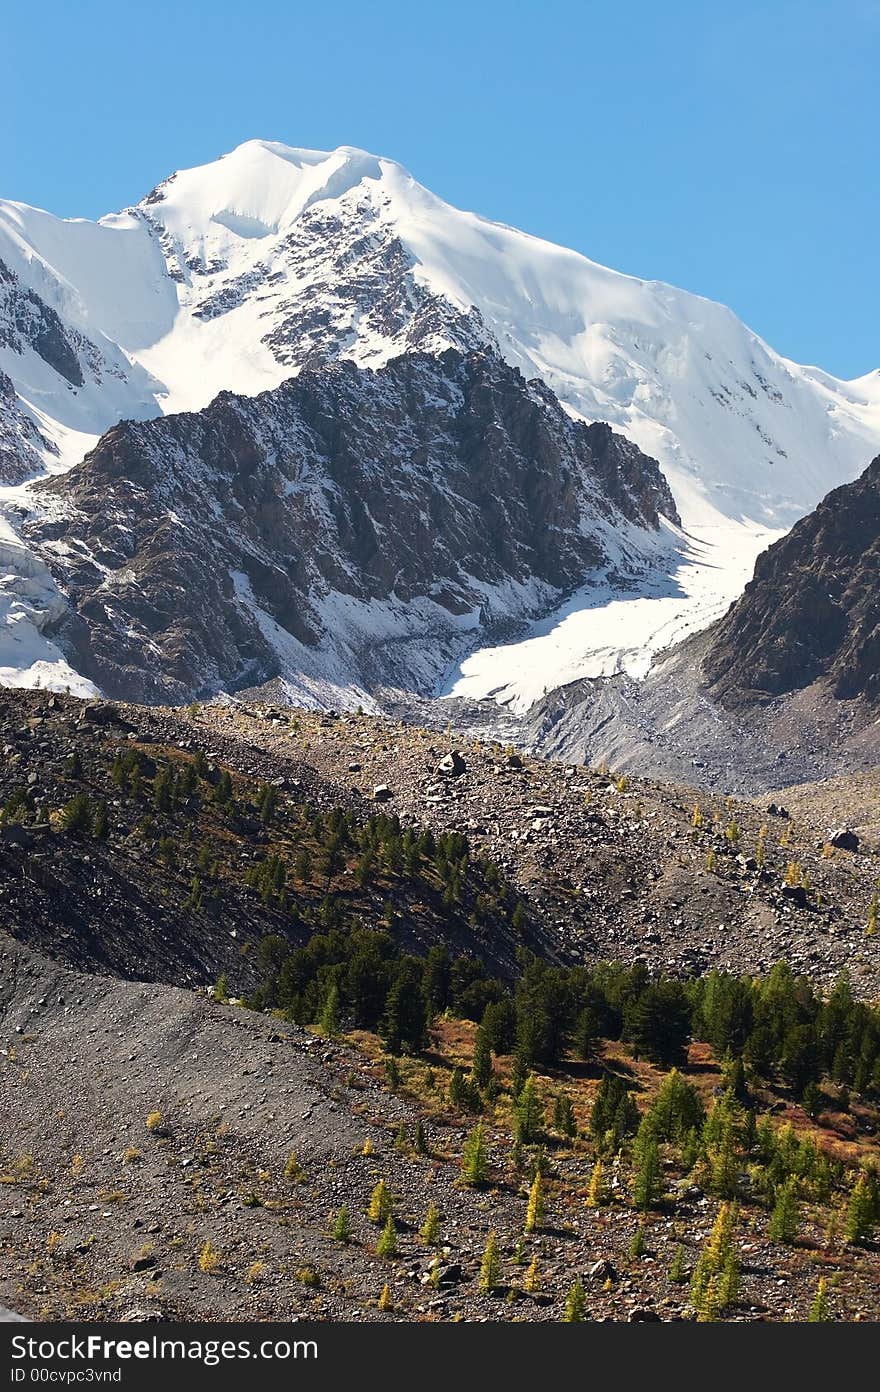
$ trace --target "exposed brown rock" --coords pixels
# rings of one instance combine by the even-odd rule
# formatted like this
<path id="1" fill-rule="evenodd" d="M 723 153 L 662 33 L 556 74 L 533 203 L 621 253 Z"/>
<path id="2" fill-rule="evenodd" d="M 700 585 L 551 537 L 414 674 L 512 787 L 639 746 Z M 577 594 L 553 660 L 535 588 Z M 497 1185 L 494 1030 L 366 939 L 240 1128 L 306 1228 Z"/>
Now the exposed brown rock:
<path id="1" fill-rule="evenodd" d="M 277 389 L 249 399 L 222 393 L 205 411 L 115 426 L 76 469 L 44 487 L 62 506 L 59 520 L 37 522 L 26 532 L 71 602 L 57 636 L 76 667 L 110 696 L 154 701 L 252 685 L 297 664 L 295 639 L 304 669 L 322 670 L 319 644 L 344 643 L 348 674 L 365 685 L 408 671 L 407 647 L 398 634 L 385 641 L 357 618 L 359 604 L 390 603 L 427 668 L 439 675 L 444 645 L 463 645 L 462 616 L 469 616 L 471 638 L 499 623 L 545 609 L 595 569 L 612 565 L 623 584 L 642 571 L 660 513 L 675 519 L 675 506 L 658 465 L 605 425 L 573 421 L 544 385 L 525 380 L 493 353 L 449 350 L 438 357 L 418 353 L 394 360 L 377 373 L 343 362 L 313 364 Z"/>
<path id="2" fill-rule="evenodd" d="M 819 681 L 827 684 L 837 699 L 863 698 L 874 706 L 880 697 L 880 455 L 855 482 L 833 490 L 817 508 L 757 559 L 753 581 L 717 626 L 702 666 L 712 695 L 730 709 L 746 708 L 775 696 L 799 690 Z"/>

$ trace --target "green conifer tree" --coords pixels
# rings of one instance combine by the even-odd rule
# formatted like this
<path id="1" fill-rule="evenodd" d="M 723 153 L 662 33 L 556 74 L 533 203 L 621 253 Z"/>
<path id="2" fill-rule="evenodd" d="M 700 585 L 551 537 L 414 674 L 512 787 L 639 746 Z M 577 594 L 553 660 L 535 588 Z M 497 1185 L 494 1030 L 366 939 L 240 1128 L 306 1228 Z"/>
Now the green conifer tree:
<path id="1" fill-rule="evenodd" d="M 351 1233 L 350 1226 L 349 1211 L 347 1206 L 343 1204 L 337 1212 L 335 1216 L 332 1228 L 332 1236 L 334 1240 L 345 1243 L 349 1242 Z"/>
<path id="2" fill-rule="evenodd" d="M 481 1120 L 471 1132 L 466 1140 L 461 1159 L 461 1182 L 469 1187 L 479 1187 L 485 1183 L 488 1175 L 488 1156 L 485 1141 L 483 1124 Z"/>
<path id="3" fill-rule="evenodd" d="M 675 1284 L 683 1284 L 687 1278 L 684 1255 L 684 1249 L 682 1244 L 678 1243 L 675 1250 L 669 1272 L 669 1280 Z"/>
<path id="4" fill-rule="evenodd" d="M 573 1044 L 576 1056 L 587 1062 L 592 1061 L 595 1056 L 599 1037 L 599 1030 L 597 1018 L 593 1010 L 586 1008 L 580 1013 L 575 1024 Z"/>
<path id="5" fill-rule="evenodd" d="M 233 797 L 233 786 L 231 777 L 227 769 L 222 769 L 215 790 L 215 801 L 221 807 L 227 808 L 231 806 Z"/>
<path id="6" fill-rule="evenodd" d="M 279 793 L 277 788 L 270 784 L 264 784 L 258 791 L 258 804 L 261 820 L 264 825 L 270 825 L 274 819 L 279 799 Z"/>
<path id="7" fill-rule="evenodd" d="M 590 1121 L 590 1129 L 598 1147 L 605 1153 L 617 1151 L 627 1136 L 634 1134 L 639 1124 L 639 1113 L 631 1094 L 620 1077 L 613 1074 L 605 1074 L 602 1079 L 593 1104 Z"/>
<path id="8" fill-rule="evenodd" d="M 709 1146 L 708 1185 L 716 1195 L 730 1198 L 736 1195 L 738 1184 L 739 1166 L 736 1143 L 736 1121 L 732 1113 L 722 1116 L 717 1143 Z"/>
<path id="9" fill-rule="evenodd" d="M 339 989 L 335 980 L 330 985 L 325 996 L 318 1025 L 320 1032 L 330 1039 L 339 1033 Z"/>
<path id="10" fill-rule="evenodd" d="M 396 1255 L 397 1250 L 396 1231 L 393 1216 L 389 1213 L 382 1232 L 377 1243 L 376 1250 L 377 1255 L 384 1258 L 390 1258 Z"/>
<path id="11" fill-rule="evenodd" d="M 166 764 L 157 769 L 153 782 L 153 802 L 157 810 L 161 812 L 169 812 L 173 806 L 174 788 L 174 780 L 172 771 L 170 766 Z"/>
<path id="12" fill-rule="evenodd" d="M 430 1202 L 424 1221 L 420 1230 L 420 1236 L 428 1245 L 434 1245 L 438 1241 L 440 1230 L 440 1212 L 435 1202 Z"/>
<path id="13" fill-rule="evenodd" d="M 711 1264 L 704 1249 L 698 1257 L 691 1274 L 690 1291 L 690 1300 L 696 1312 L 700 1311 L 709 1282 L 713 1275 Z"/>
<path id="14" fill-rule="evenodd" d="M 871 1185 L 866 1171 L 862 1170 L 851 1191 L 846 1213 L 844 1228 L 844 1235 L 847 1242 L 851 1244 L 870 1242 L 875 1222 L 875 1208 Z"/>
<path id="15" fill-rule="evenodd" d="M 449 1084 L 449 1099 L 451 1106 L 457 1109 L 466 1106 L 466 1092 L 464 1074 L 463 1069 L 459 1066 L 455 1066 L 451 1072 Z"/>
<path id="16" fill-rule="evenodd" d="M 793 1244 L 798 1234 L 800 1218 L 800 1208 L 798 1192 L 798 1180 L 794 1175 L 777 1187 L 775 1201 L 768 1228 L 768 1234 L 771 1240 L 789 1245 Z"/>
<path id="17" fill-rule="evenodd" d="M 385 1010 L 380 1025 L 380 1030 L 388 1052 L 399 1055 L 403 1050 L 413 1053 L 419 1052 L 425 1042 L 427 1025 L 427 1009 L 422 987 L 422 966 L 412 958 L 403 957 L 386 1000 Z"/>
<path id="18" fill-rule="evenodd" d="M 514 1100 L 519 1098 L 529 1073 L 528 1060 L 525 1051 L 519 1047 L 514 1052 L 511 1074 L 511 1094 Z"/>
<path id="19" fill-rule="evenodd" d="M 87 793 L 82 792 L 75 795 L 63 808 L 60 817 L 60 825 L 65 832 L 90 834 L 92 829 L 92 811 L 91 800 Z"/>
<path id="20" fill-rule="evenodd" d="M 191 878 L 189 894 L 183 905 L 184 909 L 199 911 L 203 907 L 204 897 L 201 880 L 197 874 Z"/>
<path id="21" fill-rule="evenodd" d="M 650 1132 L 642 1135 L 641 1130 L 634 1155 L 635 1171 L 633 1181 L 633 1206 L 643 1211 L 657 1207 L 662 1201 L 664 1189 L 663 1182 L 663 1174 L 658 1145 Z"/>
<path id="22" fill-rule="evenodd" d="M 697 1089 L 684 1078 L 678 1069 L 673 1068 L 666 1076 L 646 1116 L 657 1141 L 680 1142 L 694 1129 L 702 1127 L 705 1117 L 703 1105 Z"/>
<path id="23" fill-rule="evenodd" d="M 645 1254 L 646 1248 L 644 1229 L 641 1223 L 639 1223 L 631 1240 L 628 1251 L 628 1255 L 632 1258 L 639 1258 Z"/>
<path id="24" fill-rule="evenodd" d="M 543 1129 L 544 1117 L 543 1107 L 538 1097 L 534 1075 L 530 1073 L 526 1078 L 516 1103 L 514 1133 L 515 1139 L 526 1145 L 533 1143 L 540 1138 Z"/>
<path id="25" fill-rule="evenodd" d="M 553 1125 L 556 1132 L 570 1140 L 575 1138 L 577 1131 L 577 1124 L 573 1105 L 567 1093 L 558 1093 L 554 1101 Z"/>

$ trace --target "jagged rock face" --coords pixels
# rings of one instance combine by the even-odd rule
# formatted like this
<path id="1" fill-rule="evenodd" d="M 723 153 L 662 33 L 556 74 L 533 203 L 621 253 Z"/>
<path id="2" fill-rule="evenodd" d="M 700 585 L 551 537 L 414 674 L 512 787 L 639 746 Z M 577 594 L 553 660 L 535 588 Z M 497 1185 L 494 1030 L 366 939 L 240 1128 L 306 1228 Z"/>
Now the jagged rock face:
<path id="1" fill-rule="evenodd" d="M 624 583 L 642 571 L 656 552 L 659 514 L 677 521 L 676 507 L 659 467 L 606 425 L 573 421 L 543 384 L 526 382 L 496 354 L 448 350 L 439 356 L 412 352 L 374 373 L 346 362 L 311 364 L 297 377 L 253 399 L 222 393 L 205 411 L 115 426 L 75 470 L 40 489 L 47 515 L 26 533 L 70 601 L 70 612 L 57 635 L 76 666 L 109 695 L 180 699 L 220 687 L 232 688 L 309 669 L 310 654 L 333 652 L 343 680 L 370 684 L 388 677 L 402 639 L 421 643 L 421 680 L 428 683 L 442 670 L 444 642 L 542 611 L 598 568 Z"/>
<path id="2" fill-rule="evenodd" d="M 799 690 L 820 679 L 841 699 L 863 697 L 872 703 L 880 702 L 880 455 L 854 483 L 832 490 L 819 506 L 757 560 L 753 581 L 719 624 L 702 668 L 714 696 L 728 707 L 747 706 L 767 698 Z"/>
<path id="3" fill-rule="evenodd" d="M 89 437 L 124 416 L 142 418 L 156 414 L 155 392 L 159 384 L 99 331 L 96 340 L 70 322 L 71 304 L 79 302 L 76 291 L 68 286 L 59 292 L 37 254 L 32 258 L 45 295 L 30 287 L 0 256 L 0 483 L 14 484 L 44 472 L 48 457 L 58 458 L 69 429 Z M 44 297 L 52 292 L 63 302 L 60 313 Z"/>
<path id="4" fill-rule="evenodd" d="M 877 447 L 880 379 L 875 373 L 848 384 L 778 357 L 724 307 L 668 286 L 617 274 L 565 249 L 446 205 L 394 162 L 350 147 L 319 153 L 255 139 L 204 167 L 177 171 L 137 205 L 93 223 L 62 221 L 38 210 L 0 200 L 0 258 L 18 281 L 11 309 L 0 281 L 0 355 L 5 326 L 19 339 L 22 317 L 42 359 L 30 364 L 7 347 L 2 364 L 23 400 L 38 407 L 63 448 L 67 429 L 97 435 L 119 420 L 204 408 L 221 389 L 252 395 L 274 387 L 318 353 L 376 367 L 406 351 L 493 348 L 528 378 L 539 377 L 583 419 L 605 420 L 659 459 L 690 527 L 712 514 L 777 530 L 798 518 L 834 484 L 848 480 Z M 101 359 L 93 370 L 84 337 Z"/>
<path id="5" fill-rule="evenodd" d="M 278 363 L 294 372 L 317 358 L 347 357 L 360 365 L 379 366 L 398 354 L 415 350 L 435 352 L 454 346 L 462 351 L 498 347 L 477 309 L 461 310 L 417 280 L 415 258 L 395 233 L 386 208 L 365 197 L 349 208 L 321 203 L 304 211 L 290 232 L 274 244 L 265 259 L 246 272 L 214 289 L 212 279 L 201 289 L 207 268 L 193 263 L 185 265 L 195 319 L 207 321 L 230 313 L 258 293 L 273 326 L 261 339 Z"/>
<path id="6" fill-rule="evenodd" d="M 81 386 L 83 382 L 82 368 L 76 349 L 91 346 L 86 340 L 66 329 L 57 313 L 33 291 L 25 288 L 5 263 L 0 258 L 0 349 L 6 348 L 18 357 L 30 349 L 49 367 L 61 376 L 69 387 Z M 15 485 L 43 471 L 45 453 L 57 453 L 57 446 L 43 435 L 29 415 L 22 409 L 13 379 L 0 368 L 0 486 Z"/>
<path id="7" fill-rule="evenodd" d="M 0 486 L 15 485 L 41 471 L 43 460 L 40 451 L 55 452 L 55 446 L 43 436 L 31 418 L 21 409 L 12 380 L 0 369 Z"/>
<path id="8" fill-rule="evenodd" d="M 0 259 L 0 346 L 7 346 L 19 354 L 27 344 L 52 368 L 71 385 L 82 386 L 84 380 L 73 337 L 54 310 L 33 291 L 22 286 L 11 270 Z"/>

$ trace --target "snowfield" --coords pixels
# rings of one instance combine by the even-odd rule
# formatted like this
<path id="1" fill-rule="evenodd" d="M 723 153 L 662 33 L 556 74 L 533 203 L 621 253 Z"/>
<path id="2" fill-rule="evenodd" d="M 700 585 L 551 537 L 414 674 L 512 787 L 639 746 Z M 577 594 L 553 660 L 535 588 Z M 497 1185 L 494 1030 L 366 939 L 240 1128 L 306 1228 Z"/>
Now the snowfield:
<path id="1" fill-rule="evenodd" d="M 65 610 L 65 601 L 44 564 L 27 550 L 4 517 L 0 514 L 0 685 L 15 687 L 40 687 L 61 691 L 67 689 L 73 694 L 87 697 L 97 695 L 94 685 L 72 669 L 58 647 L 44 635 L 44 629 Z"/>
<path id="2" fill-rule="evenodd" d="M 491 343 L 528 378 L 541 377 L 574 416 L 609 422 L 660 462 L 675 496 L 685 532 L 668 531 L 658 548 L 657 567 L 637 594 L 614 593 L 597 577 L 517 643 L 480 649 L 444 678 L 443 692 L 496 698 L 519 710 L 562 681 L 621 670 L 643 674 L 657 650 L 712 621 L 741 591 L 757 554 L 833 487 L 856 477 L 880 448 L 880 371 L 848 383 L 780 357 L 728 309 L 699 296 L 606 269 L 579 254 L 445 204 L 394 162 L 345 146 L 328 154 L 251 140 L 212 164 L 178 172 L 136 206 L 97 221 L 65 220 L 19 203 L 0 201 L 0 269 L 10 309 L 0 295 L 0 368 L 14 383 L 20 410 L 45 438 L 47 469 L 69 468 L 117 420 L 202 408 L 223 389 L 253 395 L 294 375 L 313 352 L 337 355 L 374 368 L 403 351 Z M 0 567 L 0 682 L 76 686 L 77 678 L 43 634 L 63 597 L 34 574 L 14 529 L 23 499 L 17 488 L 1 490 L 5 518 Z M 280 633 L 278 643 L 292 687 L 321 691 L 322 677 Z M 343 669 L 326 674 L 333 690 L 346 685 Z"/>
<path id="3" fill-rule="evenodd" d="M 448 676 L 441 694 L 478 700 L 491 697 L 514 714 L 521 714 L 549 691 L 583 677 L 602 677 L 624 672 L 635 678 L 645 677 L 655 654 L 692 635 L 721 616 L 750 580 L 756 556 L 782 534 L 733 523 L 721 526 L 696 528 L 688 535 L 664 523 L 671 543 L 666 569 L 659 567 L 636 592 L 623 593 L 600 583 L 585 586 L 515 643 L 478 649 Z"/>

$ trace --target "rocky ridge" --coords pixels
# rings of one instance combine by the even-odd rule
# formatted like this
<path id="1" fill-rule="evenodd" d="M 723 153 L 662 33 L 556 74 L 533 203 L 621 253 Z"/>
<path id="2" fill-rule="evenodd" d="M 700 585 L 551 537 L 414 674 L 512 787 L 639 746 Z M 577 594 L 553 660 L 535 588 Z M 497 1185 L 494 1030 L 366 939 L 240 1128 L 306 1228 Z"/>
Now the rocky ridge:
<path id="1" fill-rule="evenodd" d="M 451 771 L 445 735 L 370 716 L 311 714 L 282 707 L 218 702 L 193 711 L 93 704 L 37 693 L 8 693 L 0 704 L 6 763 L 5 796 L 24 785 L 36 806 L 62 805 L 81 784 L 64 771 L 76 752 L 86 784 L 118 799 L 106 782 L 116 751 L 137 748 L 154 763 L 168 752 L 185 761 L 201 750 L 251 785 L 277 781 L 283 799 L 325 809 L 344 807 L 359 821 L 381 808 L 411 825 L 465 834 L 474 856 L 487 856 L 527 907 L 529 940 L 542 955 L 561 961 L 642 960 L 652 969 L 695 973 L 715 966 L 738 972 L 766 969 L 780 959 L 828 985 L 846 965 L 860 994 L 871 997 L 880 983 L 877 939 L 865 935 L 879 852 L 868 830 L 854 852 L 825 847 L 841 809 L 823 825 L 769 811 L 768 806 L 710 796 L 690 788 L 529 758 L 495 743 L 461 742 Z M 199 835 L 185 836 L 177 821 L 139 829 L 144 813 L 123 798 L 112 815 L 109 841 L 94 843 L 84 859 L 78 842 L 36 825 L 0 832 L 0 851 L 9 890 L 0 911 L 0 926 L 79 968 L 93 962 L 121 975 L 207 985 L 222 971 L 246 972 L 248 953 L 239 950 L 265 933 L 297 933 L 297 924 L 245 891 L 239 868 L 266 853 L 267 835 L 257 822 L 243 819 L 230 849 L 226 824 L 216 825 L 209 804 L 195 813 Z M 495 973 L 514 974 L 516 939 L 501 916 L 482 934 L 422 904 L 400 883 L 404 912 L 398 922 L 413 950 L 424 952 L 438 935 L 485 959 Z M 197 912 L 188 903 L 201 838 L 211 843 L 219 834 L 228 866 L 222 877 L 228 933 L 219 937 L 210 904 Z M 793 860 L 811 883 L 811 893 L 791 893 L 782 883 Z M 173 834 L 177 864 L 171 869 L 157 865 L 157 847 L 165 834 Z M 363 910 L 380 918 L 386 899 L 365 896 Z M 83 718 L 82 711 L 116 711 L 107 726 Z M 344 876 L 335 891 L 350 900 L 355 885 Z M 764 826 L 764 865 L 756 864 L 756 846 Z M 701 826 L 692 826 L 694 806 L 701 808 Z M 705 868 L 710 850 L 717 865 Z"/>
<path id="2" fill-rule="evenodd" d="M 834 490 L 784 537 L 758 558 L 754 576 L 743 594 L 714 628 L 702 668 L 710 696 L 726 707 L 737 711 L 822 682 L 838 701 L 862 699 L 876 709 L 880 694 L 880 455 L 857 480 Z"/>
<path id="3" fill-rule="evenodd" d="M 312 364 L 279 388 L 252 399 L 222 394 L 204 412 L 119 424 L 75 469 L 32 492 L 43 516 L 25 525 L 22 534 L 69 599 L 69 614 L 50 631 L 76 668 L 108 696 L 144 700 L 177 700 L 284 676 L 304 699 L 334 692 L 355 705 L 378 680 L 428 690 L 452 656 L 498 626 L 539 613 L 592 576 L 629 585 L 665 555 L 659 517 L 677 522 L 675 503 L 656 464 L 604 425 L 575 422 L 541 383 L 528 383 L 494 353 L 447 350 L 439 356 L 411 352 L 374 373 L 345 362 Z"/>
<path id="4" fill-rule="evenodd" d="M 210 730 L 212 741 L 236 741 L 273 760 L 300 760 L 348 791 L 356 806 L 370 801 L 377 785 L 389 789 L 389 806 L 404 819 L 465 833 L 477 849 L 490 856 L 522 894 L 563 960 L 642 959 L 655 969 L 701 972 L 715 966 L 734 971 L 762 970 L 781 960 L 828 984 L 847 966 L 860 990 L 870 997 L 880 982 L 880 959 L 875 940 L 865 933 L 879 849 L 870 838 L 860 842 L 858 855 L 825 849 L 829 828 L 768 812 L 769 799 L 757 804 L 730 800 L 689 787 L 525 757 L 508 746 L 471 740 L 458 746 L 464 768 L 457 775 L 441 771 L 445 736 L 385 719 L 355 715 L 319 716 L 279 706 L 256 707 L 224 703 L 202 707 L 195 723 Z M 785 873 L 793 859 L 808 873 L 817 894 L 792 894 L 782 886 Z M 761 827 L 766 827 L 763 868 L 754 859 Z M 692 827 L 694 806 L 701 807 L 702 827 Z M 709 873 L 704 864 L 712 849 L 717 868 Z M 738 834 L 732 842 L 724 831 L 732 821 Z"/>
<path id="5" fill-rule="evenodd" d="M 21 407 L 12 380 L 0 370 L 0 487 L 13 486 L 37 475 L 42 471 L 45 454 L 57 453 L 55 445 L 41 433 L 33 420 Z"/>

